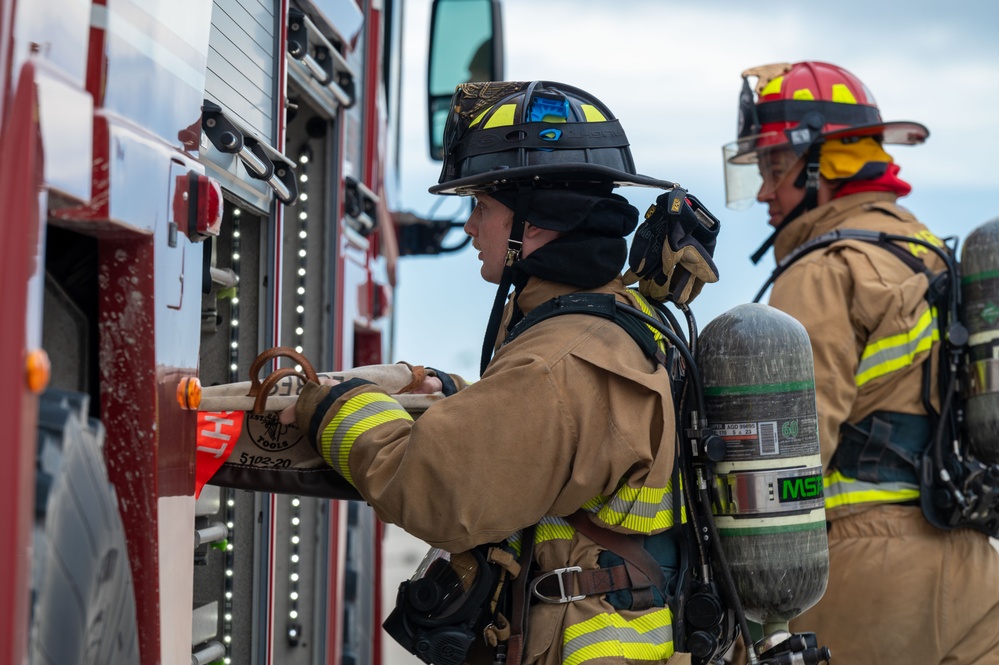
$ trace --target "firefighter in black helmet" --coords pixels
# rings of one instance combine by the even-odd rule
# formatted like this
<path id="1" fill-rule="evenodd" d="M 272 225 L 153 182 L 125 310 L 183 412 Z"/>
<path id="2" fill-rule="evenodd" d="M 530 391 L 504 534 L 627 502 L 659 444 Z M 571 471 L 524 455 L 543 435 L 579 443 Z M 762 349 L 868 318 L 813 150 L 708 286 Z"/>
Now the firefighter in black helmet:
<path id="1" fill-rule="evenodd" d="M 756 200 L 767 205 L 773 232 L 753 261 L 773 245 L 779 268 L 769 303 L 799 319 L 808 331 L 812 347 L 829 532 L 830 576 L 825 596 L 791 626 L 815 631 L 830 648 L 837 663 L 999 663 L 999 557 L 984 534 L 967 529 L 945 531 L 932 526 L 921 510 L 920 470 L 935 431 L 941 406 L 937 362 L 940 339 L 936 307 L 927 297 L 930 281 L 945 268 L 942 259 L 918 240 L 942 247 L 942 242 L 896 201 L 910 192 L 885 144 L 921 144 L 930 132 L 921 124 L 907 121 L 885 122 L 868 89 L 849 71 L 821 61 L 758 66 L 743 73 L 739 138 L 725 148 L 726 185 L 730 205 Z M 913 241 L 878 244 L 833 235 L 854 230 L 903 236 Z"/>
<path id="2" fill-rule="evenodd" d="M 622 125 L 605 105 L 588 93 L 558 82 L 463 83 L 455 94 L 445 130 L 443 171 L 431 193 L 476 196 L 476 205 L 465 227 L 480 253 L 483 278 L 499 285 L 483 346 L 481 379 L 463 389 L 446 374 L 436 373 L 447 396 L 414 421 L 391 397 L 370 383 L 354 380 L 335 386 L 308 385 L 297 404 L 297 421 L 328 462 L 353 484 L 382 520 L 398 525 L 437 548 L 400 592 L 398 606 L 385 628 L 425 662 L 590 663 L 612 664 L 690 662 L 676 647 L 674 594 L 681 564 L 674 526 L 681 520 L 674 483 L 675 421 L 670 375 L 615 320 L 579 313 L 542 317 L 578 297 L 596 295 L 651 312 L 643 296 L 625 287 L 621 272 L 628 254 L 625 239 L 638 225 L 638 211 L 613 190 L 625 184 L 670 189 L 674 184 L 637 174 Z M 587 535 L 595 530 L 614 539 L 652 543 L 642 566 L 634 567 Z M 644 333 L 659 351 L 667 344 L 649 330 Z"/>

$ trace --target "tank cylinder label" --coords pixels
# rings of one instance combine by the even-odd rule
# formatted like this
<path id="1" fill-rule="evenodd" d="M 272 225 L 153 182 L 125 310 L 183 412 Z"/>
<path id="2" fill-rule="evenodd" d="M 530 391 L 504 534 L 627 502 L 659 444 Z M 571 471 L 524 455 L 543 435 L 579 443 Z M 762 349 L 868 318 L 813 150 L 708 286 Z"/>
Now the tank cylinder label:
<path id="1" fill-rule="evenodd" d="M 819 449 L 815 404 L 814 387 L 809 383 L 806 389 L 756 393 L 730 388 L 716 388 L 711 391 L 706 390 L 706 410 L 709 415 L 709 427 L 725 440 L 727 447 L 725 461 L 738 461 L 765 458 L 785 458 L 806 456 L 818 453 Z"/>

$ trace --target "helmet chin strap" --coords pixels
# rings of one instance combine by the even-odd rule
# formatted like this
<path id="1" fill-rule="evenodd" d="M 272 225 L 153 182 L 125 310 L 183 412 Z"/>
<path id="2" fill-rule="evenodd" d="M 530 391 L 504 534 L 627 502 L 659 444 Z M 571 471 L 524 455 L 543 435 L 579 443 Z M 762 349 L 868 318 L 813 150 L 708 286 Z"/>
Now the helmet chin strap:
<path id="1" fill-rule="evenodd" d="M 518 189 L 511 231 L 509 236 L 506 260 L 501 279 L 496 292 L 485 334 L 480 359 L 480 376 L 485 373 L 486 368 L 491 360 L 497 337 L 504 307 L 513 281 L 513 264 L 520 258 L 523 241 L 523 235 L 533 189 L 530 184 L 522 183 Z"/>
<path id="2" fill-rule="evenodd" d="M 817 207 L 820 180 L 819 167 L 819 159 L 821 143 L 816 142 L 809 148 L 805 167 L 799 174 L 794 183 L 796 188 L 805 188 L 805 194 L 801 201 L 788 213 L 764 242 L 750 257 L 753 264 L 757 264 L 773 245 L 778 234 L 801 214 Z"/>

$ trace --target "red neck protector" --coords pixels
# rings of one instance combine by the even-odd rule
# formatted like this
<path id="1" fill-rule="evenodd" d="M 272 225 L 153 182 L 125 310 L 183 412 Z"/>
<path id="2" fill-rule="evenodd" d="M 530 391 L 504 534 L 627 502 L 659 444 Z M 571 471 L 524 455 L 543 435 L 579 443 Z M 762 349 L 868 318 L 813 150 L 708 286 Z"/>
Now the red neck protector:
<path id="1" fill-rule="evenodd" d="M 859 192 L 882 191 L 893 192 L 899 197 L 904 197 L 911 192 L 911 185 L 898 177 L 900 167 L 896 164 L 892 163 L 887 165 L 885 172 L 879 177 L 872 179 L 859 180 L 846 182 L 838 188 L 833 198 L 838 198 Z"/>

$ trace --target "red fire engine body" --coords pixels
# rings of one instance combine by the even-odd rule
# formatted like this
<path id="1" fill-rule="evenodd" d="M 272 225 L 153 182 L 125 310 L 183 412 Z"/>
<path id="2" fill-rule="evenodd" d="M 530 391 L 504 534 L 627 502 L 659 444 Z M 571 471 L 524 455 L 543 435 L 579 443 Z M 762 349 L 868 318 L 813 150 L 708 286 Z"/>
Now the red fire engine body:
<path id="1" fill-rule="evenodd" d="M 0 0 L 0 191 L 5 213 L 0 229 L 2 399 L 9 413 L 0 478 L 0 663 L 345 663 L 364 665 L 380 663 L 380 526 L 366 505 L 209 486 L 195 498 L 197 386 L 243 381 L 258 351 L 277 345 L 296 347 L 324 370 L 389 361 L 394 234 L 382 197 L 392 152 L 398 94 L 401 3 L 394 0 Z"/>

